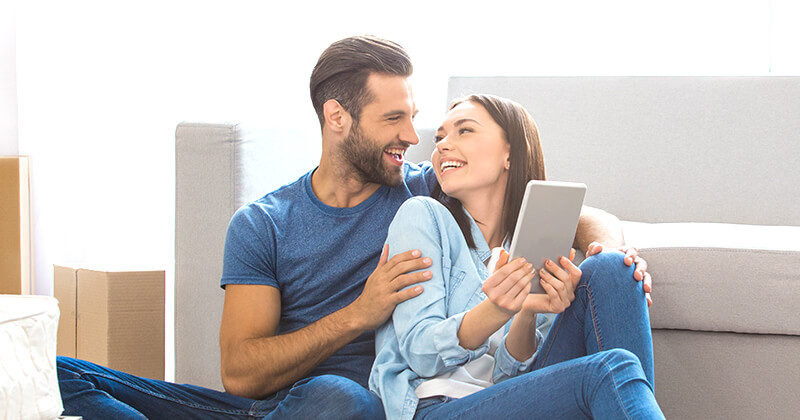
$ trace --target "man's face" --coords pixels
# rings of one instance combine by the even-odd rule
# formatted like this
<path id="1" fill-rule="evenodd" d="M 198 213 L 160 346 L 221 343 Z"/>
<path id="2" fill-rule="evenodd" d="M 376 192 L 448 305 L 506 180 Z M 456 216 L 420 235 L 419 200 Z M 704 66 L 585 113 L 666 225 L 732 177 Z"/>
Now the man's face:
<path id="1" fill-rule="evenodd" d="M 371 73 L 367 81 L 367 86 L 374 100 L 362 108 L 359 122 L 351 126 L 350 131 L 341 144 L 339 151 L 355 173 L 359 180 L 366 183 L 373 183 L 395 187 L 403 181 L 403 157 L 409 146 L 420 142 L 412 123 L 416 110 L 410 85 L 407 78 L 400 76 L 395 76 Z"/>

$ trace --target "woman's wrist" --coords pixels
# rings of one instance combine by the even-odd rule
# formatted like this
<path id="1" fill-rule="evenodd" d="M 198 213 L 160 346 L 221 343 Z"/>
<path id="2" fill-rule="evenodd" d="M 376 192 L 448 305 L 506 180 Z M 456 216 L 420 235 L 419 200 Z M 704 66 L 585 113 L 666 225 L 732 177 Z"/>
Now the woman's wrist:
<path id="1" fill-rule="evenodd" d="M 520 321 L 531 322 L 535 324 L 537 317 L 538 313 L 533 311 L 523 309 L 514 317 L 519 319 Z"/>

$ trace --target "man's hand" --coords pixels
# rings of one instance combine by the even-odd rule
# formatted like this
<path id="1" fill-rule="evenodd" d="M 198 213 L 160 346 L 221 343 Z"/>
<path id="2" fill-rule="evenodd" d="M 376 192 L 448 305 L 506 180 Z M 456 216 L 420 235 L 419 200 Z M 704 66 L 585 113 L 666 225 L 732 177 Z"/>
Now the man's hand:
<path id="1" fill-rule="evenodd" d="M 358 319 L 366 323 L 366 329 L 372 329 L 376 328 L 385 322 L 399 303 L 419 295 L 424 290 L 421 285 L 404 290 L 408 286 L 432 279 L 432 273 L 428 270 L 412 273 L 412 271 L 424 269 L 432 264 L 430 258 L 421 256 L 419 250 L 412 250 L 399 254 L 388 260 L 388 243 L 384 247 L 377 267 L 367 280 L 361 295 L 350 305 Z"/>
<path id="2" fill-rule="evenodd" d="M 643 281 L 643 288 L 647 300 L 648 306 L 652 306 L 651 290 L 652 292 L 652 280 L 651 276 L 647 271 L 647 263 L 643 258 L 638 255 L 638 251 L 635 247 L 629 246 L 623 246 L 615 248 L 610 248 L 625 253 L 624 263 L 629 266 L 635 263 L 635 269 L 633 277 L 637 281 Z M 604 251 L 604 248 L 602 244 L 598 242 L 593 242 L 587 247 L 586 258 Z"/>

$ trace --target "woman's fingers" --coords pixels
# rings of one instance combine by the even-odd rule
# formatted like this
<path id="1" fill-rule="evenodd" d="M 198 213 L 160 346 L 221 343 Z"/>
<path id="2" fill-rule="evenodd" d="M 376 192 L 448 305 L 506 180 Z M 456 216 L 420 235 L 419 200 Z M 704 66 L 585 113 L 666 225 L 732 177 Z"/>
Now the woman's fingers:
<path id="1" fill-rule="evenodd" d="M 516 312 L 520 309 L 523 302 L 531 287 L 530 283 L 533 276 L 533 264 L 527 263 L 524 259 L 520 258 L 508 263 L 489 277 L 483 284 L 482 289 L 490 301 L 504 310 Z"/>
<path id="2" fill-rule="evenodd" d="M 552 309 L 551 307 L 553 313 L 560 313 L 569 306 L 574 298 L 573 288 L 568 283 L 557 278 L 550 273 L 543 269 L 540 272 L 540 276 L 543 281 L 543 287 L 547 292 L 548 286 L 555 292 L 554 296 L 549 293 Z"/>

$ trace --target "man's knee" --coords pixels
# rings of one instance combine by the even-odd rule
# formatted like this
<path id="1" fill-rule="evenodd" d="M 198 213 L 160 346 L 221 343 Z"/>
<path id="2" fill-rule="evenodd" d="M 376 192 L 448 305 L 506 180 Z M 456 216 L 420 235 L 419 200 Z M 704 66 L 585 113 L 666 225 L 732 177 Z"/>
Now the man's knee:
<path id="1" fill-rule="evenodd" d="M 57 373 L 59 381 L 75 379 L 80 377 L 83 366 L 80 360 L 63 356 L 56 356 L 56 363 Z"/>
<path id="2" fill-rule="evenodd" d="M 380 400 L 376 395 L 350 379 L 334 375 L 324 375 L 311 378 L 304 384 L 314 396 L 309 396 L 317 401 L 324 411 L 331 414 L 331 418 L 354 419 L 380 419 L 384 417 L 384 412 Z"/>

